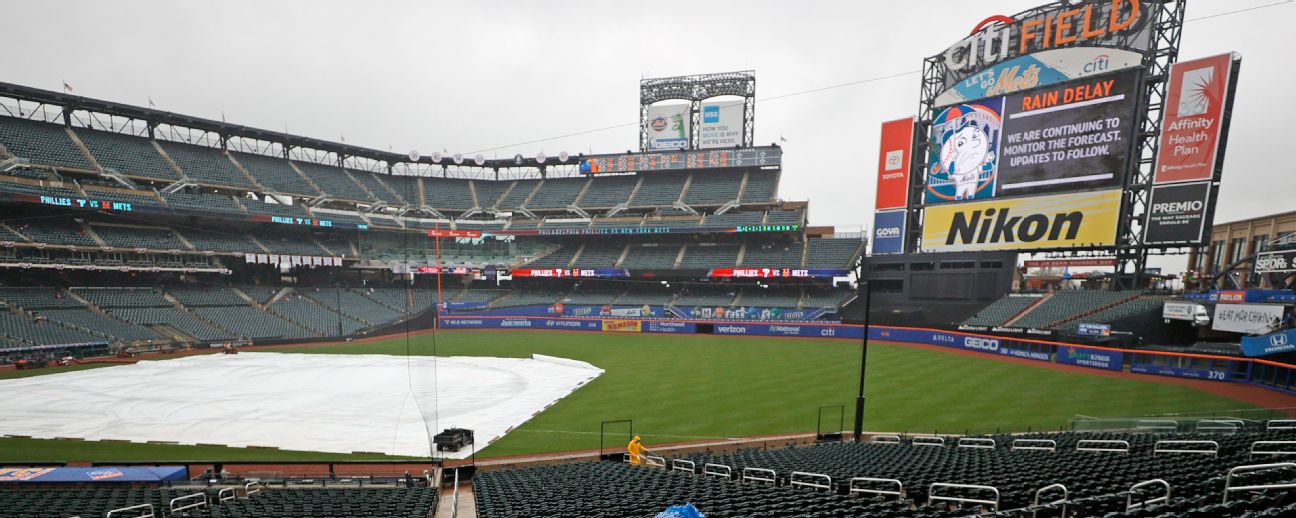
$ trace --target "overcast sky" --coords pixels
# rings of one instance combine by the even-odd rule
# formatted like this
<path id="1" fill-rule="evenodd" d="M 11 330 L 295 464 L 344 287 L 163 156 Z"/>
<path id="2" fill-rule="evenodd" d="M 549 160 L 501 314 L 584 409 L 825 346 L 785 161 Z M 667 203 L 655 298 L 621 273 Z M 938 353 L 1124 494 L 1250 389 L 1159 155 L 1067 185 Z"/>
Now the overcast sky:
<path id="1" fill-rule="evenodd" d="M 414 2 L 410 1 L 224 1 L 220 2 L 29 0 L 5 3 L 5 53 L 0 80 L 58 91 L 65 80 L 79 95 L 145 105 L 150 97 L 163 109 L 254 126 L 331 139 L 383 149 L 462 152 L 507 157 L 515 153 L 614 152 L 637 148 L 637 88 L 640 77 L 755 69 L 758 99 L 898 74 L 908 75 L 761 102 L 756 107 L 756 143 L 785 140 L 785 164 L 779 194 L 784 199 L 811 201 L 810 223 L 854 230 L 871 221 L 879 123 L 916 113 L 921 58 L 941 51 L 990 14 L 1012 14 L 1044 2 L 1037 0 L 934 0 L 902 2 L 842 1 L 647 2 L 571 1 Z M 1268 152 L 1294 146 L 1286 137 L 1296 111 L 1285 99 L 1295 78 L 1287 39 L 1296 5 L 1287 4 L 1187 23 L 1180 55 L 1187 59 L 1233 50 L 1244 56 L 1217 219 L 1226 221 L 1293 209 L 1296 175 L 1291 161 Z M 1189 20 L 1282 0 L 1193 0 L 1188 7 Z M 628 126 L 533 144 L 514 144 L 621 124 Z"/>

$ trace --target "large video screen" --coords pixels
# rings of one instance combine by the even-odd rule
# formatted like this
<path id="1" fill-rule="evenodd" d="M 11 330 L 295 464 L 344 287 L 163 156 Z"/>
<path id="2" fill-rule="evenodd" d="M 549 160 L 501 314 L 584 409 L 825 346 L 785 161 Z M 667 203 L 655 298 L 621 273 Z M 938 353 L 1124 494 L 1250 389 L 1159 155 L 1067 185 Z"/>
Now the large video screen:
<path id="1" fill-rule="evenodd" d="M 1115 188 L 1122 186 L 1131 153 L 1141 69 L 1128 70 L 940 108 L 933 120 L 928 151 L 928 165 L 925 203 L 932 204 L 981 200 L 1000 197 L 1029 196 Z"/>

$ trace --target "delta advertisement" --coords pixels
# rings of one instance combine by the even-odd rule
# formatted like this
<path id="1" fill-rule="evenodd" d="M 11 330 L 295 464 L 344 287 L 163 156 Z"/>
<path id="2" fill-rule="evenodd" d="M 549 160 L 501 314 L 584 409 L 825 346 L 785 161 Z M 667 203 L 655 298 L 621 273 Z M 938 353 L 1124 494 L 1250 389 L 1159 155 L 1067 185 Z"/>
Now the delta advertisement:
<path id="1" fill-rule="evenodd" d="M 691 104 L 660 104 L 647 106 L 647 150 L 681 150 L 688 149 L 690 140 Z"/>
<path id="2" fill-rule="evenodd" d="M 926 208 L 922 246 L 923 251 L 973 251 L 1111 246 L 1115 243 L 1123 190 L 1110 190 L 1056 195 L 992 200 L 988 201 L 930 206 Z"/>
<path id="3" fill-rule="evenodd" d="M 1123 370 L 1124 352 L 1075 346 L 1066 346 L 1058 349 L 1055 359 L 1057 363 L 1118 371 Z"/>
<path id="4" fill-rule="evenodd" d="M 907 118 L 882 123 L 878 166 L 875 209 L 880 211 L 906 208 L 908 204 L 910 155 L 912 151 L 913 133 L 914 122 L 912 118 Z"/>
<path id="5" fill-rule="evenodd" d="M 1119 72 L 997 98 L 986 99 L 948 107 L 939 112 L 933 122 L 928 158 L 926 200 L 928 204 L 984 199 L 999 196 L 1032 195 L 1116 187 L 1122 183 L 1127 166 L 1141 70 L 1131 69 Z"/>
<path id="6" fill-rule="evenodd" d="M 1146 8 L 1137 0 L 1087 0 L 1078 2 L 1054 3 L 1011 16 L 993 15 L 975 26 L 970 35 L 951 46 L 933 59 L 944 63 L 944 84 L 953 85 L 954 95 L 970 98 L 985 97 L 976 94 L 978 90 L 990 93 L 1010 93 L 1012 89 L 1041 85 L 1070 75 L 1142 64 L 1129 54 L 1141 56 L 1151 48 L 1154 8 Z M 1021 57 L 1033 57 L 1037 60 L 1020 60 Z M 1062 54 L 1059 49 L 1076 49 Z"/>
<path id="7" fill-rule="evenodd" d="M 1245 304 L 1218 304 L 1215 308 L 1212 325 L 1213 330 L 1256 335 L 1268 333 L 1280 326 L 1286 310 L 1285 306 L 1279 305 Z"/>
<path id="8" fill-rule="evenodd" d="M 907 210 L 903 209 L 898 210 L 876 211 L 874 220 L 872 248 L 872 254 L 898 254 L 904 252 L 904 230 Z"/>
<path id="9" fill-rule="evenodd" d="M 741 146 L 744 141 L 744 118 L 745 105 L 742 99 L 724 101 L 706 102 L 701 104 L 701 119 L 699 129 L 699 149 L 730 148 Z"/>
<path id="10" fill-rule="evenodd" d="M 1228 96 L 1234 59 L 1233 54 L 1223 54 L 1195 60 L 1178 62 L 1171 66 L 1169 83 L 1159 139 L 1159 147 L 1154 173 L 1154 184 L 1208 180 L 1212 180 L 1219 160 L 1217 156 L 1223 128 L 1226 124 L 1231 102 Z"/>
<path id="11" fill-rule="evenodd" d="M 1203 242 L 1207 223 L 1207 210 L 1209 206 L 1209 197 L 1212 186 L 1211 182 L 1192 183 L 1156 186 L 1152 188 L 1150 206 L 1144 231 L 1145 244 L 1161 244 L 1184 243 L 1194 244 Z"/>

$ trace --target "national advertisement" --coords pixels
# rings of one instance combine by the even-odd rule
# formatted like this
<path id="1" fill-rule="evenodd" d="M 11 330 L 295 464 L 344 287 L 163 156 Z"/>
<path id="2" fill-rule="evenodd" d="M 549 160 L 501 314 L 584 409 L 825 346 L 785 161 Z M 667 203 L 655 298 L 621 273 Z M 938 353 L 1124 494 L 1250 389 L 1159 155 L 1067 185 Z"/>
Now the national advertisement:
<path id="1" fill-rule="evenodd" d="M 908 212 L 904 209 L 875 212 L 873 229 L 872 254 L 898 254 L 904 252 L 904 241 L 905 219 Z"/>
<path id="2" fill-rule="evenodd" d="M 911 117 L 882 123 L 881 138 L 879 150 L 875 210 L 905 209 L 908 203 L 909 183 L 909 171 L 911 160 L 914 122 Z"/>
<path id="3" fill-rule="evenodd" d="M 699 149 L 726 148 L 734 148 L 742 145 L 744 141 L 744 118 L 745 105 L 742 99 L 705 102 L 701 104 L 701 118 L 699 128 Z"/>
<path id="4" fill-rule="evenodd" d="M 936 106 L 942 106 L 983 98 L 1003 95 L 1142 65 L 1142 54 L 1132 51 L 1095 47 L 1077 47 L 1049 50 L 1015 58 L 999 63 L 974 73 L 936 96 Z"/>
<path id="5" fill-rule="evenodd" d="M 606 319 L 602 321 L 602 330 L 606 332 L 626 332 L 637 333 L 641 331 L 641 327 L 642 321 L 638 320 L 626 320 Z"/>
<path id="6" fill-rule="evenodd" d="M 1144 239 L 1146 244 L 1198 244 L 1204 241 L 1210 192 L 1212 187 L 1212 182 L 1178 184 L 1153 186 L 1146 224 L 1144 228 Z"/>
<path id="7" fill-rule="evenodd" d="M 686 103 L 679 104 L 660 104 L 647 106 L 647 127 L 646 132 L 649 151 L 662 150 L 682 150 L 689 149 L 691 116 L 690 117 L 691 105 Z"/>
<path id="8" fill-rule="evenodd" d="M 1241 345 L 1244 356 L 1255 357 L 1296 351 L 1296 329 L 1287 329 L 1282 331 L 1263 336 L 1246 336 L 1241 338 Z"/>
<path id="9" fill-rule="evenodd" d="M 1199 379 L 1217 381 L 1228 381 L 1227 376 L 1227 371 L 1220 369 L 1207 369 L 1187 367 L 1179 367 L 1167 365 L 1162 365 L 1153 363 L 1131 362 L 1130 371 L 1136 373 Z"/>
<path id="10" fill-rule="evenodd" d="M 1254 271 L 1259 274 L 1270 273 L 1285 273 L 1296 272 L 1296 250 L 1286 250 L 1284 251 L 1278 251 L 1266 252 L 1258 254 L 1254 262 Z"/>
<path id="11" fill-rule="evenodd" d="M 958 204 L 945 204 L 926 207 L 923 230 L 922 251 L 973 251 L 1108 246 L 1115 243 L 1123 190 L 1109 190 L 1045 196 L 1001 199 Z"/>
<path id="12" fill-rule="evenodd" d="M 1280 327 L 1286 310 L 1286 306 L 1278 305 L 1248 304 L 1216 304 L 1212 321 L 1212 330 L 1249 334 L 1263 334 L 1268 333 Z"/>
<path id="13" fill-rule="evenodd" d="M 1231 53 L 1189 61 L 1181 61 L 1171 66 L 1169 81 L 1154 172 L 1154 184 L 1160 184 L 1213 179 L 1217 164 L 1217 156 L 1223 128 L 1226 124 L 1231 101 L 1228 97 L 1234 57 Z"/>
<path id="14" fill-rule="evenodd" d="M 1067 345 L 1058 349 L 1055 359 L 1056 363 L 1119 371 L 1123 369 L 1124 353 L 1117 351 Z"/>

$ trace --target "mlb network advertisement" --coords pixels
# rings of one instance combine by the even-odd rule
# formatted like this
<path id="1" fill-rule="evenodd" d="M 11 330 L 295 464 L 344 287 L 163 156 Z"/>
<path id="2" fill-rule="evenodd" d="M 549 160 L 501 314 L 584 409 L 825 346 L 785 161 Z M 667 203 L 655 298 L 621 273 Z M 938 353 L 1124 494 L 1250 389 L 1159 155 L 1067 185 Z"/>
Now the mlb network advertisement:
<path id="1" fill-rule="evenodd" d="M 648 107 L 647 133 L 648 150 L 681 150 L 689 148 L 690 114 L 690 104 L 661 104 Z"/>
<path id="2" fill-rule="evenodd" d="M 1119 189 L 1033 197 L 997 199 L 967 203 L 930 206 L 925 210 L 922 247 L 923 251 L 964 251 L 1069 248 L 1111 245 L 1115 242 L 1123 191 Z"/>
<path id="3" fill-rule="evenodd" d="M 1213 178 L 1217 162 L 1217 152 L 1231 102 L 1228 96 L 1233 68 L 1233 57 L 1230 53 L 1171 65 L 1170 78 L 1164 112 L 1154 179 L 1155 184 L 1189 181 L 1209 180 Z"/>
<path id="4" fill-rule="evenodd" d="M 1117 187 L 1122 183 L 1130 150 L 1141 70 L 1133 69 L 1009 95 L 945 107 L 933 119 L 928 158 L 926 200 L 928 204 Z"/>

